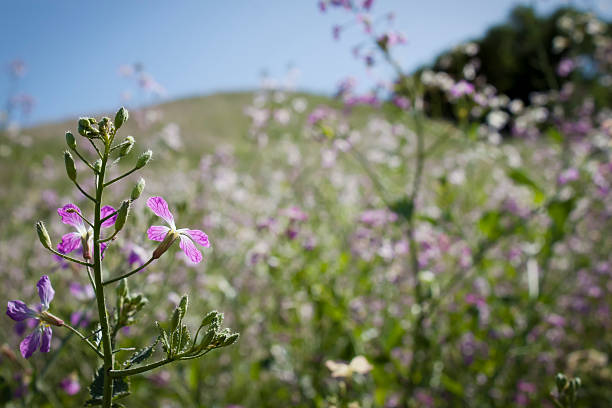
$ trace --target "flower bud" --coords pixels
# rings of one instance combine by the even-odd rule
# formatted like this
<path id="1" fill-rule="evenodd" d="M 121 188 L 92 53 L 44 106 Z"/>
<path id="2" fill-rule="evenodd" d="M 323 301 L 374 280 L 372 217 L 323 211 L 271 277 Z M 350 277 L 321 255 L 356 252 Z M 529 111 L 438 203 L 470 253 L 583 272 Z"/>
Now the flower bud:
<path id="1" fill-rule="evenodd" d="M 73 150 L 76 150 L 76 141 L 74 135 L 70 132 L 66 132 L 65 137 L 66 135 L 66 142 L 69 148 Z"/>
<path id="2" fill-rule="evenodd" d="M 128 120 L 129 116 L 128 111 L 125 107 L 121 107 L 118 111 L 115 116 L 114 123 L 116 129 L 118 129 Z"/>
<path id="3" fill-rule="evenodd" d="M 43 222 L 41 221 L 40 221 L 36 223 L 36 227 L 38 236 L 41 243 L 46 249 L 51 249 L 52 245 L 52 243 L 49 235 Z"/>
<path id="4" fill-rule="evenodd" d="M 133 201 L 139 198 L 141 194 L 145 187 L 145 181 L 142 177 L 133 189 L 131 193 L 130 199 Z"/>
<path id="5" fill-rule="evenodd" d="M 99 173 L 101 170 L 102 165 L 102 161 L 101 159 L 97 159 L 93 166 L 96 173 Z"/>
<path id="6" fill-rule="evenodd" d="M 139 169 L 145 166 L 150 160 L 152 156 L 152 152 L 151 150 L 147 150 L 147 151 L 141 154 L 138 159 L 136 165 L 136 169 Z"/>
<path id="7" fill-rule="evenodd" d="M 215 331 L 211 329 L 212 330 L 207 331 L 200 342 L 197 346 L 198 350 L 200 351 L 209 346 L 210 342 L 211 343 L 215 336 Z"/>
<path id="8" fill-rule="evenodd" d="M 54 326 L 58 326 L 60 327 L 64 325 L 64 321 L 56 316 L 52 314 L 47 311 L 44 311 L 40 313 L 40 319 L 46 323 L 47 323 Z"/>
<path id="9" fill-rule="evenodd" d="M 135 143 L 135 139 L 131 136 L 127 136 L 124 142 L 122 142 L 119 152 L 119 157 L 123 157 L 129 154 L 131 151 Z"/>
<path id="10" fill-rule="evenodd" d="M 226 339 L 222 346 L 225 347 L 230 345 L 236 342 L 240 335 L 238 334 L 240 333 L 234 333 L 226 338 Z"/>
<path id="11" fill-rule="evenodd" d="M 118 298 L 121 298 L 129 296 L 129 289 L 127 280 L 124 277 L 120 282 L 116 289 L 116 293 Z"/>
<path id="12" fill-rule="evenodd" d="M 121 230 L 125 224 L 127 218 L 129 214 L 130 206 L 130 201 L 128 200 L 124 200 L 121 204 L 120 208 L 117 212 L 117 217 L 114 225 L 117 232 Z"/>
<path id="13" fill-rule="evenodd" d="M 78 132 L 83 136 L 87 137 L 88 133 L 88 131 L 91 127 L 91 125 L 88 119 L 89 118 L 80 118 L 78 122 Z"/>
<path id="14" fill-rule="evenodd" d="M 77 176 L 77 172 L 76 168 L 75 163 L 72 156 L 69 151 L 65 151 L 64 154 L 65 164 L 68 177 L 73 181 L 76 181 Z"/>
<path id="15" fill-rule="evenodd" d="M 560 392 L 562 392 L 564 390 L 568 383 L 567 377 L 563 374 L 562 373 L 558 373 L 556 376 L 556 384 L 559 391 Z"/>
<path id="16" fill-rule="evenodd" d="M 152 259 L 157 259 L 161 257 L 170 247 L 176 239 L 178 239 L 179 235 L 176 231 L 170 230 L 166 235 L 164 239 L 154 251 L 152 255 Z"/>
<path id="17" fill-rule="evenodd" d="M 211 311 L 204 317 L 201 323 L 200 327 L 206 326 L 212 323 L 218 314 L 218 312 L 216 311 Z"/>

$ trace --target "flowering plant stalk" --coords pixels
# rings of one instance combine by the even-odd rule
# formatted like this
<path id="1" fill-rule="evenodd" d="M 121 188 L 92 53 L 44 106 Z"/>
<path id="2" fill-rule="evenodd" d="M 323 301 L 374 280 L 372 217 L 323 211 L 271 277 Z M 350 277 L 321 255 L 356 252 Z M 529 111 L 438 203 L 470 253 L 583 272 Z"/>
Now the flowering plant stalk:
<path id="1" fill-rule="evenodd" d="M 164 254 L 176 240 L 180 240 L 180 247 L 192 262 L 199 263 L 203 257 L 193 242 L 205 247 L 209 246 L 208 236 L 202 231 L 183 228 L 177 229 L 167 203 L 160 197 L 150 197 L 147 203 L 154 213 L 164 219 L 171 227 L 152 226 L 148 232 L 149 239 L 160 242 L 148 261 L 139 267 L 118 276 L 103 279 L 103 253 L 123 228 L 129 215 L 132 202 L 140 197 L 145 186 L 144 180 L 140 179 L 132 191 L 130 198 L 123 201 L 117 210 L 108 205 L 103 206 L 103 196 L 106 188 L 144 167 L 153 156 L 150 150 L 141 154 L 131 170 L 107 181 L 106 177 L 110 164 L 114 164 L 129 154 L 135 143 L 134 138 L 130 136 L 120 143 L 114 144 L 117 132 L 128 119 L 128 111 L 121 107 L 113 121 L 106 117 L 99 120 L 92 118 L 81 118 L 78 123 L 78 131 L 95 150 L 98 158 L 93 164 L 78 149 L 73 133 L 66 132 L 66 141 L 69 148 L 93 172 L 95 179 L 95 193 L 89 193 L 77 182 L 77 170 L 72 154 L 68 150 L 63 153 L 68 177 L 85 197 L 94 204 L 93 222 L 75 204 L 67 204 L 57 210 L 63 223 L 73 226 L 77 231 L 65 234 L 55 250 L 43 222 L 38 222 L 36 226 L 39 238 L 43 246 L 57 256 L 84 267 L 95 295 L 100 327 L 92 336 L 87 336 L 48 311 L 55 292 L 48 277 L 43 275 L 37 285 L 41 304 L 32 310 L 24 302 L 17 300 L 8 302 L 7 315 L 17 322 L 34 318 L 36 329 L 21 342 L 20 348 L 23 358 L 29 358 L 38 348 L 42 352 L 49 352 L 53 326 L 64 327 L 76 334 L 102 362 L 90 387 L 91 399 L 85 404 L 91 406 L 100 405 L 106 408 L 117 405 L 115 401 L 129 394 L 129 376 L 143 373 L 175 361 L 199 358 L 213 350 L 233 344 L 239 335 L 227 329 L 221 330 L 223 315 L 213 310 L 204 316 L 194 337 L 183 322 L 188 307 L 188 296 L 184 295 L 166 323 L 155 322 L 159 334 L 153 343 L 137 351 L 121 363 L 115 353 L 127 350 L 118 346 L 116 337 L 119 330 L 134 323 L 136 314 L 146 306 L 148 300 L 141 294 L 130 294 L 127 278 L 144 269 Z M 117 282 L 115 310 L 109 309 L 108 286 Z M 142 364 L 153 355 L 159 343 L 165 354 L 164 358 L 149 364 Z M 75 250 L 81 250 L 82 260 L 68 254 Z M 103 236 L 103 230 L 114 225 L 114 231 Z"/>

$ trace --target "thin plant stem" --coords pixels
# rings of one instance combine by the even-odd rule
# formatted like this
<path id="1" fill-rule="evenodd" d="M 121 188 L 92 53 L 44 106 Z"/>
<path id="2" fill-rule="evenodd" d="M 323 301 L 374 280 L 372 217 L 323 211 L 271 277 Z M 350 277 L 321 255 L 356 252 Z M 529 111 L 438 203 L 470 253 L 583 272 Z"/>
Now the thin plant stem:
<path id="1" fill-rule="evenodd" d="M 162 360 L 143 366 L 129 369 L 119 370 L 110 370 L 110 376 L 113 378 L 117 378 L 121 377 L 130 376 L 146 372 L 156 368 L 173 362 L 176 358 L 168 358 L 163 360 Z"/>
<path id="2" fill-rule="evenodd" d="M 139 169 L 135 167 L 136 168 L 134 168 L 122 175 L 115 178 L 104 184 L 104 187 L 106 187 L 112 184 L 117 181 L 118 181 L 127 176 Z"/>
<path id="3" fill-rule="evenodd" d="M 48 248 L 48 250 L 56 255 L 61 257 L 69 261 L 88 267 L 92 267 L 95 265 L 90 263 L 76 259 L 61 253 L 51 248 Z"/>
<path id="4" fill-rule="evenodd" d="M 91 163 L 82 156 L 80 152 L 76 149 L 72 149 L 77 156 L 95 173 L 97 173 L 97 172 Z"/>
<path id="5" fill-rule="evenodd" d="M 87 198 L 95 203 L 96 202 L 96 198 L 95 198 L 86 192 L 75 180 L 74 183 L 81 193 Z"/>
<path id="6" fill-rule="evenodd" d="M 92 343 L 83 335 L 76 329 L 69 325 L 65 323 L 64 324 L 63 326 L 70 330 L 71 332 L 75 334 L 83 340 L 100 358 L 104 358 L 104 355 L 97 349 L 93 343 Z"/>
<path id="7" fill-rule="evenodd" d="M 155 260 L 153 259 L 155 258 L 150 258 L 148 261 L 139 267 L 129 272 L 116 277 L 102 282 L 102 285 L 107 285 L 111 283 L 116 282 L 124 278 L 126 278 L 138 272 L 146 267 Z"/>

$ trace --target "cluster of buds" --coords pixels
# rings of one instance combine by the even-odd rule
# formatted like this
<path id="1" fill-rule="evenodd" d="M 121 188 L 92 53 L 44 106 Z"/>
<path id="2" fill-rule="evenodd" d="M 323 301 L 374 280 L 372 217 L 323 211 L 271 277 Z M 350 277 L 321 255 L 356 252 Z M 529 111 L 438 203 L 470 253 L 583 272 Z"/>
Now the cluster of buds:
<path id="1" fill-rule="evenodd" d="M 576 377 L 572 379 L 568 379 L 567 376 L 562 373 L 558 373 L 555 378 L 556 380 L 557 394 L 554 401 L 557 406 L 564 408 L 575 407 L 577 399 L 578 391 L 581 387 L 582 383 L 579 377 Z"/>

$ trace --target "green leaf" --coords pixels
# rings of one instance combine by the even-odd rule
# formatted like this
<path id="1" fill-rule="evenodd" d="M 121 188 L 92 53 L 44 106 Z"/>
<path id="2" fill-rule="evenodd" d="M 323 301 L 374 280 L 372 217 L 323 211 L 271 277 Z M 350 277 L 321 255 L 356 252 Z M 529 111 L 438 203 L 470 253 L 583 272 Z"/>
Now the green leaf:
<path id="1" fill-rule="evenodd" d="M 104 368 L 102 365 L 97 371 L 89 388 L 90 394 L 92 398 L 85 403 L 85 406 L 93 406 L 102 405 L 104 389 Z M 113 401 L 127 396 L 130 394 L 129 387 L 129 380 L 125 377 L 113 379 L 113 392 L 112 397 Z"/>
<path id="2" fill-rule="evenodd" d="M 534 204 L 540 204 L 545 200 L 545 195 L 541 188 L 522 170 L 518 169 L 511 169 L 507 171 L 507 176 L 515 182 L 515 183 L 523 185 L 531 189 L 534 196 Z"/>
<path id="3" fill-rule="evenodd" d="M 404 197 L 390 204 L 389 209 L 402 217 L 407 220 L 412 216 L 413 209 L 413 205 L 408 198 L 409 197 Z"/>
<path id="4" fill-rule="evenodd" d="M 151 345 L 140 350 L 136 352 L 126 361 L 124 363 L 125 368 L 128 368 L 135 364 L 139 364 L 151 357 L 156 346 L 160 339 L 160 337 L 158 337 L 155 342 Z"/>
<path id="5" fill-rule="evenodd" d="M 487 238 L 492 240 L 497 238 L 501 235 L 502 231 L 500 224 L 501 215 L 499 211 L 490 211 L 483 214 L 478 223 L 478 226 L 480 230 Z"/>

